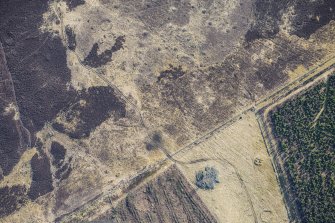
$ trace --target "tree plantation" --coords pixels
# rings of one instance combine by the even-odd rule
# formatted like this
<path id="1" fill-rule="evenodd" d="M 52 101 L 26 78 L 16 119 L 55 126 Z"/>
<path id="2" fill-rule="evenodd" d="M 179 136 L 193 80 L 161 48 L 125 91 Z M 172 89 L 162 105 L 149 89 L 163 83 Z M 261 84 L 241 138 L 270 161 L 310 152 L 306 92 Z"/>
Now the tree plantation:
<path id="1" fill-rule="evenodd" d="M 280 152 L 290 183 L 291 189 L 297 197 L 297 205 L 302 217 L 302 222 L 317 222 L 328 223 L 335 222 L 335 76 L 334 74 L 325 81 L 319 84 L 313 88 L 292 100 L 288 101 L 270 113 L 274 134 L 278 142 Z"/>

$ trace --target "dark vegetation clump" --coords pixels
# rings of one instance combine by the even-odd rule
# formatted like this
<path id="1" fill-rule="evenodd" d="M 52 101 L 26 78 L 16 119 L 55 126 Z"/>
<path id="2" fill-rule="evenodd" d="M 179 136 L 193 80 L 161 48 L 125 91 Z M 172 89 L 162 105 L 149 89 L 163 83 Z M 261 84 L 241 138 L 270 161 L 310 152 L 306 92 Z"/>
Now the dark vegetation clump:
<path id="1" fill-rule="evenodd" d="M 174 66 L 170 65 L 170 69 L 166 70 L 161 72 L 157 79 L 157 82 L 159 82 L 163 79 L 166 79 L 175 80 L 181 77 L 186 73 L 183 71 L 181 66 L 177 67 L 172 67 Z"/>
<path id="2" fill-rule="evenodd" d="M 160 134 L 158 133 L 154 133 L 152 137 L 152 141 L 157 144 L 160 144 L 162 142 L 162 138 Z"/>
<path id="3" fill-rule="evenodd" d="M 85 0 L 66 0 L 67 6 L 68 6 L 70 10 L 74 10 L 77 6 L 85 4 Z"/>
<path id="4" fill-rule="evenodd" d="M 214 189 L 215 185 L 215 184 L 219 183 L 218 177 L 218 173 L 216 169 L 212 167 L 205 167 L 205 170 L 201 170 L 196 173 L 196 185 L 200 188 L 206 190 L 210 190 Z"/>
<path id="5" fill-rule="evenodd" d="M 42 152 L 41 151 L 40 156 L 36 153 L 32 158 L 31 160 L 32 176 L 32 181 L 28 194 L 29 198 L 33 200 L 50 192 L 54 189 L 52 183 L 52 176 L 50 168 L 50 163 L 48 158 L 46 154 Z"/>
<path id="6" fill-rule="evenodd" d="M 290 182 L 291 190 L 296 197 L 297 205 L 300 214 L 302 222 L 319 222 L 326 223 L 335 222 L 335 119 L 335 74 L 328 79 L 327 83 L 322 83 L 295 99 L 287 102 L 279 108 L 271 113 L 270 117 L 272 121 L 274 133 L 279 145 L 281 156 L 285 157 L 284 162 L 284 166 Z"/>
<path id="7" fill-rule="evenodd" d="M 146 149 L 148 150 L 152 150 L 157 148 L 161 146 L 162 142 L 162 137 L 160 133 L 155 132 L 150 138 L 149 142 L 146 143 Z"/>
<path id="8" fill-rule="evenodd" d="M 73 51 L 75 50 L 76 46 L 76 36 L 73 30 L 70 26 L 66 26 L 65 28 L 65 32 L 67 36 L 68 48 Z"/>
<path id="9" fill-rule="evenodd" d="M 66 152 L 66 148 L 65 150 L 64 146 L 57 142 L 52 142 L 51 146 L 51 150 L 50 151 L 53 157 L 53 165 L 55 165 L 59 163 L 63 160 L 64 160 Z"/>
<path id="10" fill-rule="evenodd" d="M 68 134 L 71 138 L 78 139 L 88 137 L 93 129 L 112 116 L 117 120 L 126 116 L 126 110 L 124 102 L 116 95 L 114 91 L 111 87 L 100 86 L 98 87 L 91 87 L 86 90 L 88 91 L 80 91 L 70 110 L 66 111 L 65 115 L 66 117 L 66 121 L 70 123 L 74 122 L 76 119 L 80 120 L 76 125 L 74 130 L 66 127 L 61 123 L 55 122 L 51 125 L 54 129 L 60 132 Z M 80 105 L 79 100 L 83 100 L 86 102 L 85 106 Z"/>
<path id="11" fill-rule="evenodd" d="M 55 172 L 54 177 L 59 180 L 61 181 L 68 178 L 72 170 L 71 163 L 71 156 L 68 160 L 68 161 L 65 160 L 66 152 L 67 151 L 65 147 L 59 143 L 54 141 L 55 142 L 52 142 L 50 151 L 53 158 L 53 162 L 52 163 L 56 168 L 57 169 Z"/>
<path id="12" fill-rule="evenodd" d="M 125 36 L 120 36 L 116 38 L 115 43 L 111 48 L 111 49 L 106 50 L 100 54 L 98 55 L 99 46 L 98 43 L 96 43 L 92 46 L 91 50 L 85 59 L 84 58 L 83 64 L 87 65 L 88 66 L 93 67 L 95 68 L 100 67 L 106 64 L 112 60 L 113 53 L 117 52 L 118 51 L 123 48 L 123 45 L 125 41 Z"/>
<path id="13" fill-rule="evenodd" d="M 21 141 L 23 144 L 24 132 L 20 123 L 13 119 L 14 114 L 6 114 L 5 109 L 8 105 L 8 104 L 0 100 L 0 180 L 5 176 L 9 174 L 13 168 L 18 162 L 20 159 L 21 155 L 25 149 L 25 145 L 19 145 Z M 0 82 L 1 80 L 1 70 L 0 72 Z M 0 95 L 2 93 L 0 88 Z"/>
<path id="14" fill-rule="evenodd" d="M 55 118 L 59 111 L 70 106 L 69 102 L 76 97 L 76 91 L 67 85 L 71 79 L 71 73 L 67 65 L 67 61 L 66 50 L 60 38 L 48 32 L 41 33 L 39 28 L 43 21 L 43 14 L 48 11 L 49 5 L 49 1 L 41 0 L 28 1 L 8 0 L 0 0 L 0 39 L 4 44 L 3 48 L 5 52 L 9 71 L 11 71 L 17 103 L 20 110 L 20 117 L 24 126 L 31 132 L 31 141 L 36 142 L 35 133 L 43 128 L 44 124 L 51 121 Z M 30 33 L 29 38 L 23 38 L 23 35 Z"/>
<path id="15" fill-rule="evenodd" d="M 0 188 L 0 218 L 9 215 L 22 206 L 27 202 L 26 189 L 24 186 L 17 185 L 10 187 L 6 186 L 2 188 Z"/>
<path id="16" fill-rule="evenodd" d="M 146 149 L 149 150 L 149 151 L 154 149 L 155 147 L 152 143 L 148 142 L 150 143 L 146 143 Z"/>
<path id="17" fill-rule="evenodd" d="M 279 1 L 275 0 L 256 0 L 255 3 L 254 15 L 256 19 L 251 28 L 246 34 L 245 37 L 246 41 L 249 42 L 261 38 L 273 38 L 278 33 L 283 14 L 293 8 L 295 15 L 291 20 L 291 29 L 290 34 L 298 36 L 307 39 L 320 28 L 335 19 L 334 0 L 322 0 L 318 1 L 302 0 L 297 0 L 293 1 L 289 0 L 283 0 Z"/>

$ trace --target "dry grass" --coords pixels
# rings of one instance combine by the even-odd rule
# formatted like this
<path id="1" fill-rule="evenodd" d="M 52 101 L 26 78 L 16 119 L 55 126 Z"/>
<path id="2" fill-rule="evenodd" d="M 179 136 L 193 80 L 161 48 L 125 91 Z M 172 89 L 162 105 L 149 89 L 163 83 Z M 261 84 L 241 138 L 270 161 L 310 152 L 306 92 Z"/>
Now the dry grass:
<path id="1" fill-rule="evenodd" d="M 216 188 L 211 191 L 197 190 L 199 195 L 212 213 L 222 222 L 253 222 L 257 219 L 258 222 L 288 222 L 287 214 L 272 165 L 264 144 L 262 138 L 255 115 L 250 112 L 242 116 L 242 118 L 226 128 L 214 133 L 210 138 L 191 149 L 178 154 L 173 158 L 189 164 L 181 163 L 177 165 L 192 183 L 195 179 L 195 172 L 207 166 L 213 166 L 218 170 L 221 183 L 217 184 Z M 253 164 L 256 158 L 263 160 L 260 166 Z M 192 164 L 189 163 L 196 160 L 200 161 Z M 202 161 L 204 159 L 208 161 Z"/>

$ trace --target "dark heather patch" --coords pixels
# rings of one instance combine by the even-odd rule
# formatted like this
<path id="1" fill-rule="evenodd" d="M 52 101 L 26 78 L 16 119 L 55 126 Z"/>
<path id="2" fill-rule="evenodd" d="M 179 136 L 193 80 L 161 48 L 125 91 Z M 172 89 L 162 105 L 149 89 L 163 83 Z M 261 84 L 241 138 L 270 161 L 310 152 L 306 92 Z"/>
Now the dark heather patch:
<path id="1" fill-rule="evenodd" d="M 62 160 L 64 160 L 66 152 L 66 148 L 65 150 L 64 146 L 57 142 L 52 142 L 51 146 L 51 150 L 50 151 L 53 157 L 53 161 L 52 164 L 55 165 L 59 164 Z"/>
<path id="2" fill-rule="evenodd" d="M 293 34 L 307 39 L 319 28 L 329 23 L 330 21 L 335 19 L 335 1 L 331 0 L 322 0 L 318 1 L 304 0 L 297 0 L 293 1 L 287 0 L 283 0 L 279 1 L 275 0 L 256 0 L 255 5 L 255 18 L 256 20 L 245 36 L 245 40 L 248 42 L 261 38 L 270 38 L 275 36 L 279 31 L 279 26 L 281 22 L 282 15 L 288 11 L 290 7 L 293 7 L 295 16 L 289 20 L 291 20 L 292 28 L 291 34 Z M 319 16 L 319 21 L 317 20 L 317 16 Z"/>
<path id="3" fill-rule="evenodd" d="M 73 30 L 70 26 L 66 26 L 65 28 L 65 32 L 67 36 L 67 38 L 68 48 L 73 51 L 75 50 L 76 46 L 76 36 Z"/>
<path id="4" fill-rule="evenodd" d="M 154 149 L 156 147 L 151 143 L 146 143 L 146 149 L 149 150 L 149 151 Z"/>
<path id="5" fill-rule="evenodd" d="M 55 117 L 59 111 L 69 106 L 71 101 L 75 98 L 76 94 L 74 90 L 70 87 L 68 91 L 66 85 L 70 80 L 70 72 L 67 67 L 65 51 L 61 43 L 59 38 L 48 40 L 48 45 L 39 49 L 42 53 L 37 55 L 30 61 L 33 65 L 26 65 L 29 67 L 19 67 L 14 78 L 16 79 L 16 90 L 20 109 L 23 120 L 32 131 L 37 131 L 44 127 L 45 122 L 50 121 Z M 46 61 L 42 54 L 48 55 L 50 59 Z"/>
<path id="6" fill-rule="evenodd" d="M 18 133 L 16 129 L 16 124 L 14 120 L 13 122 L 13 115 L 3 115 L 4 109 L 3 103 L 0 100 L 0 158 L 0 166 L 2 170 L 2 173 L 0 173 L 0 180 L 3 176 L 2 175 L 8 175 L 12 169 L 19 160 L 21 156 L 20 147 L 20 138 Z"/>
<path id="7" fill-rule="evenodd" d="M 176 0 L 167 1 L 165 0 L 152 0 L 136 1 L 128 0 L 122 2 L 122 5 L 120 5 L 120 9 L 125 15 L 130 11 L 137 11 L 136 16 L 139 20 L 143 21 L 144 25 L 150 29 L 159 29 L 163 27 L 169 23 L 175 24 L 179 26 L 183 26 L 188 24 L 190 19 L 191 4 L 189 0 L 182 0 L 184 1 Z M 173 10 L 170 9 L 173 8 Z"/>
<path id="8" fill-rule="evenodd" d="M 29 198 L 33 200 L 52 191 L 54 189 L 52 183 L 52 176 L 50 168 L 50 163 L 48 158 L 44 153 L 40 153 L 40 158 L 37 153 L 32 157 L 31 161 L 32 175 L 32 181 L 28 194 Z"/>
<path id="9" fill-rule="evenodd" d="M 85 4 L 85 0 L 66 0 L 66 3 L 70 10 L 72 10 L 78 6 L 81 5 Z"/>
<path id="10" fill-rule="evenodd" d="M 59 37 L 54 37 L 49 33 L 40 33 L 39 28 L 42 22 L 43 15 L 48 9 L 48 1 L 42 0 L 27 1 L 23 0 L 2 0 L 0 3 L 0 38 L 4 45 L 6 55 L 9 69 L 12 73 L 18 106 L 20 110 L 21 118 L 24 125 L 32 134 L 32 143 L 35 139 L 34 134 L 43 127 L 45 123 L 52 120 L 60 110 L 69 106 L 70 101 L 76 96 L 76 92 L 71 88 L 68 90 L 67 84 L 71 79 L 70 71 L 67 66 L 66 51 Z"/>
<path id="11" fill-rule="evenodd" d="M 7 66 L 6 58 L 1 42 L 0 43 L 0 158 L 0 181 L 4 175 L 8 175 L 12 169 L 19 160 L 21 155 L 30 144 L 29 135 L 30 133 L 24 129 L 21 121 L 14 118 L 15 116 L 15 111 L 6 112 L 6 108 L 10 106 L 16 105 L 16 100 L 14 88 L 12 79 L 11 74 Z"/>
<path id="12" fill-rule="evenodd" d="M 123 45 L 125 41 L 125 37 L 124 36 L 120 36 L 116 38 L 115 43 L 111 48 L 111 49 L 105 51 L 99 55 L 98 56 L 98 51 L 99 47 L 97 42 L 93 45 L 91 50 L 85 59 L 84 58 L 83 64 L 96 68 L 102 66 L 106 64 L 112 60 L 112 54 L 116 52 L 123 48 Z"/>
<path id="13" fill-rule="evenodd" d="M 245 36 L 246 41 L 252 41 L 259 38 L 271 38 L 279 32 L 279 26 L 283 10 L 285 10 L 289 4 L 289 0 L 283 0 L 279 1 L 275 0 L 256 0 L 254 5 L 255 9 L 254 8 L 255 14 L 255 20 L 256 20 L 250 29 Z"/>
<path id="14" fill-rule="evenodd" d="M 55 201 L 54 212 L 56 212 L 63 208 L 64 211 L 64 206 L 66 209 L 67 205 L 65 203 L 65 201 L 69 198 L 72 193 L 71 191 L 68 191 L 66 185 L 60 185 L 58 189 L 55 192 Z M 62 219 L 62 216 L 60 216 L 56 218 L 54 222 L 57 223 L 61 222 L 60 219 Z"/>
<path id="15" fill-rule="evenodd" d="M 65 147 L 59 143 L 54 141 L 53 143 L 52 141 L 50 152 L 53 158 L 53 162 L 52 163 L 56 168 L 54 175 L 55 178 L 61 181 L 67 178 L 70 174 L 72 170 L 72 169 L 70 165 L 72 158 L 71 156 L 68 160 L 65 159 L 66 151 Z"/>
<path id="16" fill-rule="evenodd" d="M 248 30 L 246 34 L 245 35 L 245 41 L 248 42 L 252 42 L 254 40 L 262 38 L 262 35 L 259 34 L 258 30 L 254 29 L 256 30 Z"/>
<path id="17" fill-rule="evenodd" d="M 294 31 L 291 33 L 301 37 L 308 39 L 316 30 L 325 25 L 329 23 L 330 21 L 335 19 L 335 0 L 320 0 L 318 1 L 302 0 L 300 4 L 296 4 L 295 9 L 296 16 L 294 18 L 292 22 L 292 26 L 294 27 Z M 319 20 L 316 18 L 319 17 Z"/>
<path id="18" fill-rule="evenodd" d="M 156 132 L 152 134 L 149 139 L 147 143 L 146 144 L 146 149 L 150 151 L 151 150 L 155 149 L 161 146 L 163 141 L 162 138 L 161 134 L 157 132 Z"/>
<path id="19" fill-rule="evenodd" d="M 77 100 L 71 107 L 71 109 L 65 112 L 66 120 L 69 124 L 75 123 L 75 130 L 66 128 L 62 123 L 58 123 L 56 122 L 52 125 L 57 131 L 68 134 L 71 138 L 75 138 L 77 139 L 89 136 L 91 131 L 93 130 L 104 121 L 111 117 L 112 113 L 115 119 L 117 120 L 126 116 L 126 110 L 124 102 L 120 100 L 115 94 L 114 90 L 109 87 L 101 86 L 99 87 L 92 87 L 85 91 L 81 91 Z M 85 104 L 83 105 L 78 102 L 81 100 L 85 101 Z M 76 122 L 75 120 L 80 120 Z"/>
<path id="20" fill-rule="evenodd" d="M 157 79 L 157 82 L 159 82 L 163 79 L 166 79 L 175 80 L 183 76 L 186 73 L 182 70 L 181 66 L 177 67 L 172 67 L 174 66 L 170 65 L 170 69 L 166 70 L 161 72 Z"/>
<path id="21" fill-rule="evenodd" d="M 4 45 L 4 49 L 6 54 L 8 67 L 12 72 L 15 91 L 23 125 L 31 132 L 32 138 L 32 144 L 36 140 L 35 133 L 43 128 L 44 124 L 53 120 L 59 112 L 67 109 L 81 98 L 88 102 L 86 107 L 74 106 L 74 110 L 79 111 L 81 122 L 75 132 L 70 132 L 71 136 L 78 138 L 89 135 L 90 130 L 108 118 L 111 111 L 115 111 L 120 116 L 124 116 L 125 110 L 125 106 L 113 93 L 113 89 L 109 89 L 101 88 L 101 94 L 99 93 L 100 87 L 92 88 L 82 92 L 77 92 L 68 84 L 71 80 L 71 73 L 67 66 L 66 49 L 63 45 L 60 38 L 49 33 L 40 33 L 39 28 L 42 22 L 42 14 L 48 10 L 48 1 L 40 0 L 29 1 L 19 0 L 2 0 L 0 4 L 0 38 Z M 114 52 L 122 48 L 124 37 L 122 36 L 117 39 L 115 44 L 110 51 L 103 53 L 101 57 L 109 57 L 111 52 Z M 54 124 L 54 127 L 61 132 L 68 131 L 59 124 Z M 102 59 L 102 63 L 106 62 L 106 59 Z"/>
<path id="22" fill-rule="evenodd" d="M 255 73 L 258 80 L 260 82 L 264 85 L 265 89 L 268 90 L 273 89 L 279 83 L 283 83 L 288 77 L 284 70 L 288 70 L 286 69 L 293 70 L 297 64 L 306 64 L 306 68 L 308 66 L 307 62 L 310 61 L 310 52 L 306 49 L 300 48 L 297 46 L 290 46 L 289 40 L 276 38 L 273 41 L 275 45 L 284 47 L 279 47 L 274 50 L 273 55 L 280 55 L 274 63 L 270 64 L 264 64 L 260 63 L 254 67 L 258 70 Z M 290 49 L 286 51 L 282 50 L 289 45 Z"/>
<path id="23" fill-rule="evenodd" d="M 6 186 L 2 188 L 0 188 L 0 218 L 4 217 L 11 214 L 12 213 L 16 210 L 20 208 L 27 200 L 26 192 L 26 188 L 23 186 L 16 185 L 11 187 Z"/>
<path id="24" fill-rule="evenodd" d="M 63 125 L 59 123 L 55 122 L 52 124 L 52 126 L 53 128 L 58 131 L 64 133 L 67 131 Z"/>
<path id="25" fill-rule="evenodd" d="M 155 143 L 159 144 L 162 143 L 162 138 L 161 134 L 157 133 L 154 133 L 152 137 L 152 141 Z"/>

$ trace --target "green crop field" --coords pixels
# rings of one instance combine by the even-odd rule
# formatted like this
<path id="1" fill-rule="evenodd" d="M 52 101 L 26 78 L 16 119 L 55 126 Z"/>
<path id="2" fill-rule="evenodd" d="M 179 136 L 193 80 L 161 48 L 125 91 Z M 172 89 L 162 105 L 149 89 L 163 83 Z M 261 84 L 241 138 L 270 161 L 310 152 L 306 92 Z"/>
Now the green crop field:
<path id="1" fill-rule="evenodd" d="M 282 154 L 283 159 L 292 191 L 297 197 L 297 204 L 302 217 L 302 222 L 310 222 L 331 223 L 335 223 L 335 76 L 334 74 L 325 82 L 319 84 L 305 93 L 292 100 L 288 101 L 270 113 L 270 116 L 275 136 L 278 141 L 280 153 Z"/>

